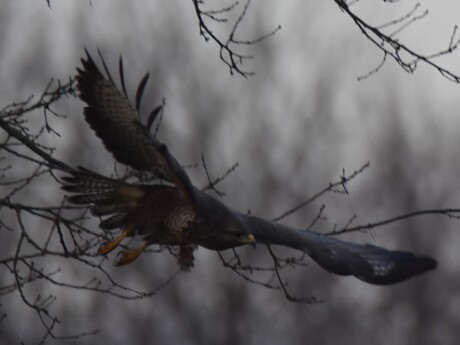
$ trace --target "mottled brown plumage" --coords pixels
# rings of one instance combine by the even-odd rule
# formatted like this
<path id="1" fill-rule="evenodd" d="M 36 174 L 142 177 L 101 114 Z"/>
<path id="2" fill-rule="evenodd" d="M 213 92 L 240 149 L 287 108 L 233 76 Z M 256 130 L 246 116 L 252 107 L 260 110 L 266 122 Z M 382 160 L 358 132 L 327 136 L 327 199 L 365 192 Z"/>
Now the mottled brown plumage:
<path id="1" fill-rule="evenodd" d="M 222 250 L 252 243 L 275 244 L 303 251 L 327 271 L 342 275 L 352 275 L 371 284 L 390 284 L 404 280 L 436 267 L 436 261 L 427 257 L 417 257 L 410 252 L 392 251 L 371 245 L 346 242 L 310 231 L 296 229 L 231 210 L 219 201 L 194 187 L 185 171 L 162 143 L 140 122 L 138 113 L 141 97 L 148 75 L 141 81 L 136 97 L 136 109 L 131 106 L 125 91 L 122 62 L 120 58 L 120 75 L 123 94 L 116 86 L 103 62 L 107 77 L 102 74 L 88 53 L 86 59 L 82 59 L 82 68 L 78 68 L 77 80 L 81 98 L 87 105 L 84 111 L 85 119 L 116 160 L 142 172 L 150 174 L 156 182 L 152 184 L 133 184 L 105 177 L 82 168 L 64 179 L 64 190 L 77 194 L 68 198 L 71 203 L 91 205 L 91 211 L 94 215 L 104 217 L 99 226 L 105 230 L 121 229 L 115 239 L 101 245 L 99 253 L 106 254 L 115 248 L 128 236 L 140 236 L 145 241 L 139 248 L 121 251 L 118 264 L 129 264 L 150 244 L 180 245 L 179 263 L 185 270 L 193 265 L 193 247 L 197 245 L 214 250 Z M 157 107 L 152 115 L 159 113 Z"/>

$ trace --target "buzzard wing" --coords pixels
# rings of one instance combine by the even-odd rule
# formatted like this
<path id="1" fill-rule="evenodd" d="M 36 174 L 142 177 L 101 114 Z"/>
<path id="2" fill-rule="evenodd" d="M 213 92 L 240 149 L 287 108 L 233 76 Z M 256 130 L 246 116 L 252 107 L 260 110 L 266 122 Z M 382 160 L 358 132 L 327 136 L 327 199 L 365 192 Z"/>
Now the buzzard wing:
<path id="1" fill-rule="evenodd" d="M 148 129 L 140 122 L 138 113 L 133 107 L 126 96 L 126 92 L 122 93 L 116 86 L 103 62 L 107 77 L 103 75 L 87 51 L 86 59 L 81 59 L 83 68 L 77 68 L 78 73 L 76 78 L 80 97 L 87 105 L 84 110 L 85 119 L 96 134 L 102 141 L 107 150 L 111 152 L 117 161 L 138 170 L 152 172 L 157 176 L 173 183 L 180 191 L 182 196 L 190 201 L 194 201 L 194 190 L 187 174 L 168 150 L 167 146 L 162 143 L 154 136 L 150 134 Z M 147 75 L 142 81 L 138 90 L 136 103 L 139 104 L 141 94 L 147 80 Z M 120 75 L 124 91 L 124 85 L 122 63 L 120 59 Z"/>
<path id="2" fill-rule="evenodd" d="M 360 244 L 344 241 L 307 230 L 299 230 L 251 216 L 240 214 L 240 218 L 251 230 L 258 243 L 272 244 L 285 246 L 303 251 L 327 271 L 341 275 L 354 275 L 359 279 L 371 284 L 380 285 L 386 285 L 396 283 L 436 268 L 437 263 L 434 259 L 427 257 L 418 257 L 409 252 L 401 251 L 392 251 L 369 244 Z"/>

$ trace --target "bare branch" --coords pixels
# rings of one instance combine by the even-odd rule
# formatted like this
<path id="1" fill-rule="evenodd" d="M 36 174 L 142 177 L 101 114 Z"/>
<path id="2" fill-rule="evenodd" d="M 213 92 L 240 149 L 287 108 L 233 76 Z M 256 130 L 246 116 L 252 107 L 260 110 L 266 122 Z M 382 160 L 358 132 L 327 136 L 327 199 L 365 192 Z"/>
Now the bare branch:
<path id="1" fill-rule="evenodd" d="M 239 163 L 238 162 L 232 165 L 225 173 L 218 177 L 213 180 L 211 180 L 209 172 L 205 163 L 205 159 L 202 153 L 202 163 L 208 179 L 209 184 L 202 189 L 204 191 L 212 189 L 213 190 L 220 196 L 226 195 L 225 194 L 225 193 L 217 191 L 214 187 L 216 185 L 224 180 L 230 173 L 234 172 L 239 165 Z"/>
<path id="2" fill-rule="evenodd" d="M 227 23 L 229 20 L 221 15 L 228 15 L 238 7 L 239 3 L 236 1 L 230 5 L 217 10 L 203 10 L 204 1 L 192 0 L 199 25 L 200 35 L 204 37 L 205 41 L 213 40 L 220 48 L 220 58 L 229 68 L 231 75 L 235 72 L 246 78 L 255 74 L 243 68 L 245 61 L 254 59 L 252 55 L 248 55 L 238 52 L 241 45 L 248 46 L 259 43 L 276 34 L 281 29 L 281 25 L 266 34 L 251 40 L 243 40 L 236 38 L 237 31 L 246 16 L 251 0 L 247 0 L 231 29 L 226 39 L 221 38 L 216 35 L 205 20 L 205 17 L 216 23 Z"/>
<path id="3" fill-rule="evenodd" d="M 358 78 L 358 81 L 368 77 L 373 74 L 381 68 L 382 64 L 386 62 L 386 57 L 389 56 L 407 72 L 412 74 L 416 69 L 420 61 L 435 69 L 445 78 L 456 83 L 460 83 L 460 75 L 455 74 L 434 61 L 435 58 L 453 53 L 457 49 L 460 44 L 460 37 L 456 39 L 457 33 L 457 25 L 454 28 L 447 48 L 435 53 L 427 55 L 422 55 L 399 41 L 395 36 L 399 34 L 405 29 L 413 23 L 426 17 L 429 11 L 425 11 L 420 14 L 415 15 L 420 6 L 417 5 L 405 15 L 382 25 L 372 26 L 363 19 L 350 10 L 350 3 L 344 0 L 334 0 L 340 9 L 349 16 L 360 30 L 362 34 L 378 48 L 384 55 L 382 62 L 377 68 L 367 74 L 363 77 Z M 387 34 L 383 33 L 383 29 L 393 28 L 396 25 L 400 25 L 390 33 Z M 385 1 L 391 3 L 393 3 L 397 1 Z"/>
<path id="4" fill-rule="evenodd" d="M 355 171 L 351 174 L 347 176 L 342 175 L 340 180 L 330 184 L 306 200 L 295 206 L 278 216 L 271 220 L 275 222 L 283 219 L 288 216 L 293 214 L 306 206 L 325 194 L 330 192 L 337 193 L 342 193 L 340 194 L 346 193 L 346 183 L 352 180 L 370 166 L 369 161 L 359 169 Z M 337 189 L 338 187 L 342 187 L 341 189 Z M 342 172 L 345 173 L 345 171 Z"/>
<path id="5" fill-rule="evenodd" d="M 339 230 L 335 230 L 325 234 L 330 235 L 337 235 L 351 232 L 372 230 L 378 227 L 380 227 L 411 218 L 422 216 L 431 215 L 440 215 L 445 216 L 449 218 L 456 219 L 460 219 L 460 209 L 452 208 L 448 208 L 446 209 L 432 209 L 415 211 L 393 217 L 388 218 L 381 221 L 366 223 L 368 224 L 359 225 L 352 227 L 347 227 L 352 223 L 350 222 L 343 228 Z"/>

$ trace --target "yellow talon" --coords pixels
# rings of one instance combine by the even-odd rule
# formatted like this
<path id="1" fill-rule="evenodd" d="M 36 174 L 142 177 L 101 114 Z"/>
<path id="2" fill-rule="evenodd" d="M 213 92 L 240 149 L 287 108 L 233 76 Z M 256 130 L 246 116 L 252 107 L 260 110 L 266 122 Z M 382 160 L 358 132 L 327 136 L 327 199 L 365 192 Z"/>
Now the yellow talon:
<path id="1" fill-rule="evenodd" d="M 123 230 L 114 240 L 103 243 L 101 245 L 98 250 L 98 254 L 103 255 L 107 254 L 117 247 L 123 239 L 129 235 L 130 231 L 128 230 Z"/>
<path id="2" fill-rule="evenodd" d="M 116 262 L 115 265 L 117 266 L 121 266 L 126 265 L 130 263 L 136 259 L 144 250 L 149 244 L 148 242 L 144 242 L 144 244 L 138 248 L 134 249 L 126 249 L 119 252 L 117 256 L 119 257 Z"/>

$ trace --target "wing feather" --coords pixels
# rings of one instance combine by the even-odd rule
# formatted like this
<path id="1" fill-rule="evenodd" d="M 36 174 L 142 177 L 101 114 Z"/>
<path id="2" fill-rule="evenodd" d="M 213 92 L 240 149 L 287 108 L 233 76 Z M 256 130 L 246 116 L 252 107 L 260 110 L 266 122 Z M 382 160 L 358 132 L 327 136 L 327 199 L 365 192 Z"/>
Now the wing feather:
<path id="1" fill-rule="evenodd" d="M 166 146 L 149 133 L 148 129 L 140 122 L 138 114 L 129 101 L 116 86 L 110 76 L 104 60 L 103 65 L 109 79 L 103 76 L 88 52 L 85 59 L 81 59 L 83 68 L 77 68 L 77 81 L 80 97 L 87 105 L 84 110 L 85 119 L 96 134 L 102 141 L 107 150 L 111 152 L 117 161 L 130 166 L 135 169 L 145 171 L 150 171 L 159 177 L 174 183 L 184 197 L 190 201 L 194 202 L 194 190 L 187 174 L 171 154 Z M 148 78 L 144 77 L 138 88 L 136 103 L 138 104 Z M 124 69 L 120 67 L 120 74 Z M 124 86 L 124 78 L 122 82 Z"/>
<path id="2" fill-rule="evenodd" d="M 401 251 L 392 251 L 369 244 L 360 244 L 344 241 L 314 232 L 297 230 L 280 224 L 266 221 L 261 218 L 239 214 L 241 221 L 248 226 L 258 243 L 272 244 L 285 246 L 303 251 L 327 271 L 341 275 L 354 275 L 359 279 L 375 285 L 385 285 L 397 283 L 436 268 L 437 263 L 434 259 L 427 257 L 419 257 L 409 252 Z"/>
<path id="3" fill-rule="evenodd" d="M 138 113 L 140 110 L 140 105 L 143 93 L 147 82 L 149 78 L 149 73 L 147 73 L 143 78 L 139 84 L 136 94 L 136 109 Z"/>

